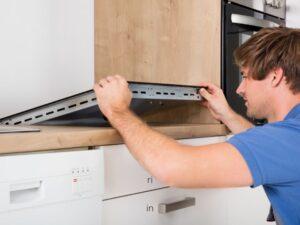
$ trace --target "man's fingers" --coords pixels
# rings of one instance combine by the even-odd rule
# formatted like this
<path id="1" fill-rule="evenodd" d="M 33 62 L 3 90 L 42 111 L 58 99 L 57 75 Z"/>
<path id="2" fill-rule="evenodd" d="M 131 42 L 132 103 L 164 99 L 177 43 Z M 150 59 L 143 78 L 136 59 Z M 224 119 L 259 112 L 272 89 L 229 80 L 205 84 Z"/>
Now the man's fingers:
<path id="1" fill-rule="evenodd" d="M 115 78 L 122 83 L 128 85 L 128 83 L 126 79 L 122 76 L 118 75 L 115 75 L 114 78 Z"/>
<path id="2" fill-rule="evenodd" d="M 201 88 L 199 92 L 200 92 L 201 96 L 204 97 L 208 102 L 211 98 L 211 95 L 205 88 Z"/>
<path id="3" fill-rule="evenodd" d="M 105 79 L 101 79 L 98 84 L 99 84 L 99 86 L 103 88 L 109 83 L 107 79 L 108 78 L 103 78 Z"/>
<path id="4" fill-rule="evenodd" d="M 217 86 L 211 83 L 205 82 L 200 82 L 199 85 L 201 87 L 205 87 L 211 92 L 216 92 L 221 89 Z"/>
<path id="5" fill-rule="evenodd" d="M 114 81 L 116 79 L 112 76 L 107 76 L 109 77 L 106 77 L 107 82 L 109 83 Z"/>

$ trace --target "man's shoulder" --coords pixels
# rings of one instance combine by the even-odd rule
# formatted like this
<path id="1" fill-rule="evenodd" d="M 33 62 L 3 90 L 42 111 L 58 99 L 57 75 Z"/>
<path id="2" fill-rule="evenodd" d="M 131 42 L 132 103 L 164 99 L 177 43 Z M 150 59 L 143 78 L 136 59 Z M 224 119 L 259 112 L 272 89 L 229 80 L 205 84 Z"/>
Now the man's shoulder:
<path id="1" fill-rule="evenodd" d="M 292 143 L 296 142 L 300 144 L 300 137 L 299 139 L 300 131 L 300 120 L 292 119 L 286 120 L 266 124 L 262 126 L 257 126 L 249 129 L 244 132 L 234 135 L 232 138 L 240 142 L 250 143 L 253 142 L 257 143 L 262 146 L 266 144 L 269 145 L 276 145 L 276 143 L 284 142 L 288 141 Z"/>
<path id="2" fill-rule="evenodd" d="M 266 124 L 261 126 L 257 126 L 250 129 L 245 132 L 253 133 L 257 132 L 259 133 L 270 132 L 281 133 L 285 134 L 288 132 L 295 132 L 300 134 L 300 119 L 298 118 L 294 118 L 292 119 L 284 120 Z"/>

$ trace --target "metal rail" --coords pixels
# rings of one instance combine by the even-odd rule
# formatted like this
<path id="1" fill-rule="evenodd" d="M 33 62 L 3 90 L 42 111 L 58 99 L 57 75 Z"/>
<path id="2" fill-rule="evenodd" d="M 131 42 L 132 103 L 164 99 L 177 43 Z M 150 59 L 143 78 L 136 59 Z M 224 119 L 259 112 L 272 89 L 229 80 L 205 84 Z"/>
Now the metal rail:
<path id="1" fill-rule="evenodd" d="M 0 124 L 9 125 L 31 125 L 39 123 L 46 121 L 72 113 L 77 111 L 86 109 L 97 105 L 96 97 L 93 89 L 88 91 L 69 97 L 32 109 L 7 117 L 0 119 Z M 183 101 L 198 101 L 202 99 L 198 92 L 199 92 L 199 87 L 191 86 L 168 85 L 160 84 L 149 84 L 141 83 L 129 82 L 129 87 L 132 92 L 133 99 L 156 100 L 166 101 L 170 100 Z"/>

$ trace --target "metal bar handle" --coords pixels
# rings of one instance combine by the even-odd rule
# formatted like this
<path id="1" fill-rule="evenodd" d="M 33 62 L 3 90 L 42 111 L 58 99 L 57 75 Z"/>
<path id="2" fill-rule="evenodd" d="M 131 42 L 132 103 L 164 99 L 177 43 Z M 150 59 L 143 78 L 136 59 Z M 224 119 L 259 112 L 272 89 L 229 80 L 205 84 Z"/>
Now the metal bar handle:
<path id="1" fill-rule="evenodd" d="M 166 213 L 181 209 L 187 208 L 188 207 L 195 206 L 196 202 L 194 197 L 188 197 L 184 199 L 184 200 L 176 202 L 170 203 L 163 203 L 159 204 L 158 209 L 159 213 L 162 214 L 166 214 Z"/>
<path id="2" fill-rule="evenodd" d="M 279 27 L 280 25 L 280 24 L 270 21 L 262 19 L 259 19 L 254 17 L 237 14 L 232 14 L 231 17 L 231 21 L 232 23 L 245 25 L 258 27 L 263 28 Z"/>

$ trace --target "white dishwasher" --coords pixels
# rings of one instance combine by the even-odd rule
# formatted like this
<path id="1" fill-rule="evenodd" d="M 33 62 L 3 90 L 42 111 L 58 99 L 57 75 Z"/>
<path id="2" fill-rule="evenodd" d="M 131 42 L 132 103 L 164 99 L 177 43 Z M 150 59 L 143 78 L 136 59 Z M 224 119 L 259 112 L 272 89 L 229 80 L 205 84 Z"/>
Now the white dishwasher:
<path id="1" fill-rule="evenodd" d="M 77 151 L 54 152 L 8 155 L 0 157 L 0 224 L 7 225 L 101 225 L 102 200 L 104 187 L 103 174 L 103 154 L 101 150 L 86 150 L 82 149 Z"/>

